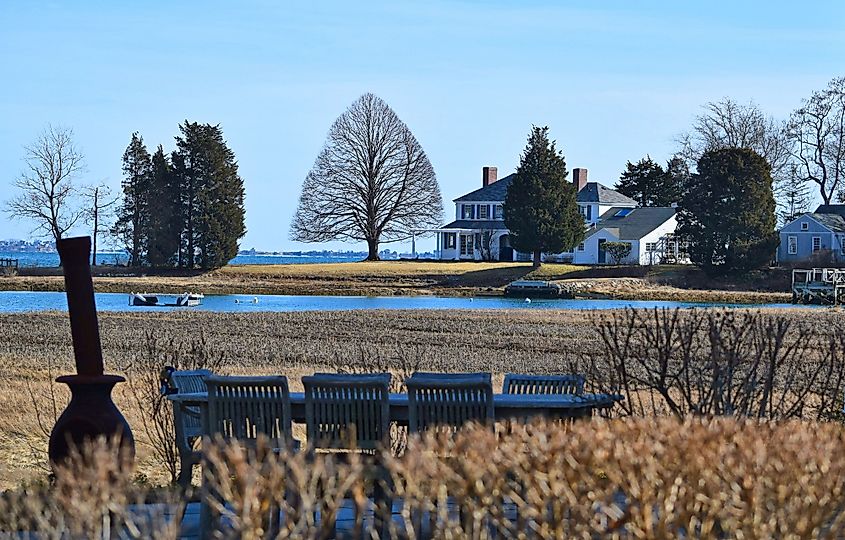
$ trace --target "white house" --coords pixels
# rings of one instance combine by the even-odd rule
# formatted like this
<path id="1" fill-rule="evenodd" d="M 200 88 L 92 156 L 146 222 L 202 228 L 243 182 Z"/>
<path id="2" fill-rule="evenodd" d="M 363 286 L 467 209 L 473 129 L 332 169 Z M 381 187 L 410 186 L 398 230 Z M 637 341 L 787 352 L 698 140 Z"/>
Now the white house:
<path id="1" fill-rule="evenodd" d="M 780 244 L 777 251 L 777 261 L 781 264 L 791 264 L 804 262 L 814 257 L 826 256 L 832 264 L 845 262 L 845 205 L 820 205 L 815 212 L 802 214 L 784 226 L 780 232 Z"/>
<path id="2" fill-rule="evenodd" d="M 597 182 L 588 182 L 588 169 L 576 168 L 573 172 L 573 183 L 577 191 L 576 199 L 588 229 L 586 241 L 573 252 L 545 256 L 549 260 L 570 260 L 576 263 L 591 264 L 610 263 L 603 249 L 604 241 L 627 241 L 632 243 L 632 256 L 625 262 L 644 264 L 658 263 L 659 255 L 665 252 L 675 228 L 675 208 L 637 208 L 636 201 Z M 440 260 L 497 260 L 501 261 L 530 260 L 531 255 L 515 252 L 510 244 L 510 233 L 504 222 L 502 206 L 515 173 L 498 180 L 496 167 L 483 167 L 481 188 L 455 199 L 455 220 L 435 231 L 437 240 L 436 252 Z"/>
<path id="3" fill-rule="evenodd" d="M 625 242 L 631 245 L 630 255 L 619 263 L 649 265 L 664 262 L 669 254 L 674 254 L 674 261 L 682 262 L 683 254 L 678 252 L 681 247 L 674 239 L 674 233 L 677 226 L 676 215 L 676 208 L 666 207 L 612 207 L 602 214 L 597 224 L 588 231 L 585 240 L 575 249 L 574 264 L 609 264 L 615 262 L 610 259 L 604 247 L 607 242 Z"/>

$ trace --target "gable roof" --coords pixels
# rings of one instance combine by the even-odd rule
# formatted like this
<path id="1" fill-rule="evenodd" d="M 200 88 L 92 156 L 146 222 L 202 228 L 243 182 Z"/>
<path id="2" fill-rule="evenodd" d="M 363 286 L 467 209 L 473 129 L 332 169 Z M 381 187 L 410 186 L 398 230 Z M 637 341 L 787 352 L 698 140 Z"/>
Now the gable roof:
<path id="1" fill-rule="evenodd" d="M 627 207 L 613 207 L 602 215 L 597 227 L 586 234 L 587 239 L 603 229 L 611 230 L 621 240 L 639 240 L 654 230 L 675 215 L 677 209 L 669 207 L 645 207 L 631 209 Z M 631 210 L 627 215 L 617 217 L 616 214 L 621 210 Z"/>
<path id="2" fill-rule="evenodd" d="M 632 206 L 637 206 L 636 201 L 606 186 L 597 182 L 587 182 L 583 189 L 578 192 L 576 199 L 578 203 L 597 203 L 605 205 Z"/>
<path id="3" fill-rule="evenodd" d="M 788 226 L 805 217 L 815 221 L 830 231 L 836 233 L 845 233 L 845 205 L 823 205 L 818 206 L 815 212 L 809 212 L 798 215 L 781 229 L 783 231 Z"/>
<path id="4" fill-rule="evenodd" d="M 845 204 L 829 205 L 822 204 L 816 209 L 815 214 L 835 214 L 841 216 L 845 218 Z"/>
<path id="5" fill-rule="evenodd" d="M 813 219 L 833 232 L 840 233 L 845 232 L 845 217 L 836 213 L 810 213 L 805 215 Z"/>
<path id="6" fill-rule="evenodd" d="M 509 187 L 516 175 L 515 172 L 496 181 L 485 187 L 483 187 L 464 195 L 454 200 L 454 202 L 460 202 L 464 201 L 473 202 L 493 202 L 504 201 Z"/>
<path id="7" fill-rule="evenodd" d="M 576 200 L 581 203 L 597 203 L 605 205 L 636 206 L 636 201 L 620 193 L 597 182 L 588 182 L 583 189 L 578 192 Z M 509 187 L 517 174 L 513 173 L 487 186 L 478 189 L 455 199 L 454 202 L 491 202 L 504 201 Z"/>

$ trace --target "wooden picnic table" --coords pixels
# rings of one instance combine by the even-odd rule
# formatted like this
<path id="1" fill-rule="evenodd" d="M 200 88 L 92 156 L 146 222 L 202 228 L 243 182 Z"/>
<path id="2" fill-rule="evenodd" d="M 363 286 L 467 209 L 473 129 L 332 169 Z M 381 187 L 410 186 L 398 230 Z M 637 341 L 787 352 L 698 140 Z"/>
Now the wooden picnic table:
<path id="1" fill-rule="evenodd" d="M 522 419 L 538 416 L 554 419 L 588 417 L 597 409 L 607 409 L 623 399 L 621 395 L 612 394 L 552 395 L 510 394 L 493 394 L 495 420 Z M 178 393 L 169 395 L 168 399 L 184 408 L 199 408 L 203 421 L 204 433 L 208 433 L 207 417 L 208 393 Z M 404 426 L 408 424 L 408 395 L 403 393 L 393 393 L 389 395 L 390 420 Z M 299 423 L 305 423 L 305 396 L 302 392 L 290 393 L 292 421 Z"/>

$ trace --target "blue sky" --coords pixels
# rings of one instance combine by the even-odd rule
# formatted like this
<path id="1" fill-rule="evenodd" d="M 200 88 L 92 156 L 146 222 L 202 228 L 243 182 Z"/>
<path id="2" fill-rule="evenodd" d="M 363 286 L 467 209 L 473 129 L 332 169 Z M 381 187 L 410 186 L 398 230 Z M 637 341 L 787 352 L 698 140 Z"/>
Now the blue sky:
<path id="1" fill-rule="evenodd" d="M 288 227 L 302 184 L 333 120 L 362 93 L 372 91 L 387 101 L 417 136 L 435 168 L 450 218 L 453 198 L 480 186 L 481 166 L 498 165 L 501 177 L 515 169 L 531 124 L 549 125 L 571 168 L 588 167 L 590 178 L 612 186 L 626 162 L 646 155 L 665 161 L 675 149 L 675 136 L 687 128 L 704 103 L 727 96 L 743 102 L 753 99 L 770 114 L 783 118 L 809 94 L 845 72 L 845 2 L 717 1 L 431 2 L 281 2 L 256 0 L 232 2 L 96 1 L 52 2 L 1 0 L 0 17 L 0 201 L 13 196 L 12 182 L 22 169 L 23 145 L 33 140 L 47 123 L 72 127 L 88 164 L 82 182 L 104 181 L 117 188 L 121 179 L 120 159 L 133 131 L 139 131 L 151 149 L 160 143 L 170 151 L 181 120 L 219 123 L 239 162 L 246 187 L 247 234 L 241 247 L 271 250 L 350 247 L 340 244 L 300 245 L 288 240 Z M 11 221 L 0 215 L 0 238 L 29 238 L 30 224 Z"/>

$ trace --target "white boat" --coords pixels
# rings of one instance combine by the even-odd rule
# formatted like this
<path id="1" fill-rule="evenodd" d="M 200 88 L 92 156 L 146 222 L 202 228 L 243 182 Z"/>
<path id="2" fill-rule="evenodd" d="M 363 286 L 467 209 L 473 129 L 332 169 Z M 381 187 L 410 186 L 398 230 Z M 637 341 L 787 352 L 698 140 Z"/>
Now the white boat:
<path id="1" fill-rule="evenodd" d="M 204 295 L 200 293 L 190 293 L 186 292 L 178 295 L 173 295 L 150 293 L 130 293 L 129 298 L 129 304 L 133 306 L 159 306 L 182 307 L 193 307 L 201 305 Z"/>
<path id="2" fill-rule="evenodd" d="M 188 293 L 186 292 L 176 298 L 176 305 L 184 307 L 194 307 L 200 305 L 204 299 L 204 295 L 200 293 Z"/>

